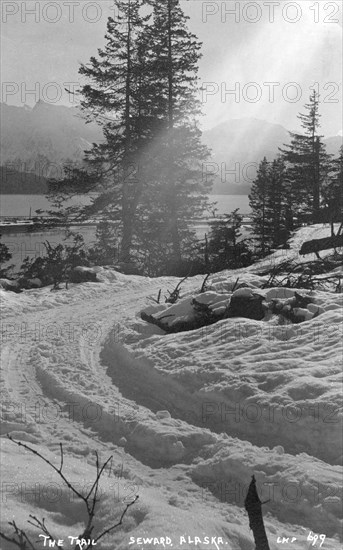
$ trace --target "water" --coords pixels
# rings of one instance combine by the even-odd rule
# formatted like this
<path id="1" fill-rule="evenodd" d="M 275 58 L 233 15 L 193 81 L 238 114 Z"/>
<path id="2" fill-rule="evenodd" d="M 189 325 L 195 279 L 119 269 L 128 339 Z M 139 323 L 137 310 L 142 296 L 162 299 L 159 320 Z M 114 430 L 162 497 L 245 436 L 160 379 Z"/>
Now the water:
<path id="1" fill-rule="evenodd" d="M 51 204 L 44 195 L 22 195 L 10 194 L 8 195 L 0 195 L 0 217 L 29 217 L 30 215 L 35 216 L 35 211 L 40 209 L 45 211 L 51 209 Z M 90 202 L 90 196 L 82 195 L 73 198 L 67 202 L 67 206 L 78 205 L 83 205 Z"/>
<path id="2" fill-rule="evenodd" d="M 10 252 L 12 257 L 9 263 L 14 265 L 16 270 L 18 270 L 26 257 L 33 258 L 44 255 L 45 251 L 44 242 L 48 240 L 50 244 L 54 246 L 64 241 L 65 233 L 63 229 L 56 228 L 41 232 L 7 232 L 2 234 L 1 241 L 8 246 Z M 32 216 L 34 216 L 34 210 L 49 208 L 49 203 L 45 197 L 40 195 L 1 195 L 1 216 L 15 217 L 20 216 L 28 217 L 31 209 Z M 217 215 L 228 213 L 239 207 L 242 214 L 249 213 L 249 204 L 248 197 L 243 195 L 236 196 L 224 195 L 212 195 L 211 200 L 217 202 Z M 74 231 L 83 234 L 86 246 L 89 247 L 94 243 L 96 230 L 95 226 L 77 226 Z M 202 223 L 195 226 L 198 238 L 202 239 L 208 230 L 206 223 Z M 80 197 L 74 199 L 74 204 L 80 203 Z M 87 199 L 89 202 L 89 197 L 82 197 L 83 205 Z M 212 216 L 211 211 L 208 215 Z"/>
<path id="3" fill-rule="evenodd" d="M 0 195 L 1 202 L 0 209 L 0 216 L 17 217 L 29 217 L 31 208 L 31 215 L 35 216 L 35 210 L 39 209 L 46 210 L 52 207 L 44 195 Z M 247 195 L 211 195 L 211 201 L 217 201 L 218 214 L 228 213 L 237 208 L 244 214 L 249 212 L 249 201 Z M 75 197 L 68 202 L 68 205 L 84 204 L 90 201 L 89 196 L 81 196 Z"/>
<path id="4" fill-rule="evenodd" d="M 229 213 L 238 208 L 240 209 L 240 214 L 248 214 L 250 210 L 249 203 L 249 199 L 247 195 L 211 195 L 210 197 L 211 201 L 216 201 L 217 203 L 216 207 L 218 210 L 217 214 L 219 215 Z"/>

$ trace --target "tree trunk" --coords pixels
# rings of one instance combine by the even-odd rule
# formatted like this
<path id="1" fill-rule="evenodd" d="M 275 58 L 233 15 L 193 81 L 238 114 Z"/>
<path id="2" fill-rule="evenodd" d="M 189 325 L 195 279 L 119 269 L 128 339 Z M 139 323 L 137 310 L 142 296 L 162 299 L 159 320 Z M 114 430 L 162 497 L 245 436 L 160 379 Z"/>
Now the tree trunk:
<path id="1" fill-rule="evenodd" d="M 314 143 L 314 155 L 313 178 L 313 223 L 317 223 L 319 221 L 320 211 L 320 141 L 318 136 Z"/>
<path id="2" fill-rule="evenodd" d="M 128 188 L 129 184 L 129 156 L 131 141 L 130 107 L 131 83 L 131 14 L 130 9 L 131 5 L 131 1 L 129 0 L 128 6 L 129 8 L 127 26 L 128 24 L 126 45 L 127 63 L 127 67 L 125 87 L 125 145 L 123 166 L 122 199 L 123 232 L 121 242 L 121 247 L 120 261 L 127 263 L 130 261 L 130 256 L 132 243 L 133 227 L 133 220 L 130 214 L 129 199 L 129 192 Z"/>
<path id="3" fill-rule="evenodd" d="M 133 232 L 132 221 L 128 213 L 127 213 L 123 219 L 123 229 L 120 250 L 119 260 L 124 263 L 129 263 L 131 259 L 131 254 L 132 242 Z"/>
<path id="4" fill-rule="evenodd" d="M 182 259 L 180 238 L 178 229 L 177 218 L 176 196 L 173 165 L 174 163 L 174 138 L 173 134 L 174 128 L 173 86 L 173 62 L 172 39 L 172 0 L 168 0 L 168 127 L 169 137 L 168 141 L 169 151 L 169 157 L 168 184 L 172 187 L 171 202 L 171 231 L 173 250 L 173 254 L 176 263 L 180 263 Z"/>

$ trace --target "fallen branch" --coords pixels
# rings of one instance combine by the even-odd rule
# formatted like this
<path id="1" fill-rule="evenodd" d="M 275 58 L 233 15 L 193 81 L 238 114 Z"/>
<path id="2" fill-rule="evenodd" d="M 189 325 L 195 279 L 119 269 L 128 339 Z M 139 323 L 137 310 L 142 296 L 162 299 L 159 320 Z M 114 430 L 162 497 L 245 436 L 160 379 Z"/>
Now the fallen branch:
<path id="1" fill-rule="evenodd" d="M 332 236 L 319 239 L 314 239 L 303 243 L 301 248 L 299 252 L 300 255 L 305 255 L 310 253 L 314 253 L 318 254 L 321 250 L 327 250 L 333 248 L 338 248 L 343 247 L 343 236 L 339 231 L 339 234 Z"/>
<path id="2" fill-rule="evenodd" d="M 171 293 L 168 289 L 167 292 L 169 293 L 169 297 L 165 297 L 165 301 L 166 303 L 175 304 L 180 297 L 180 291 L 181 291 L 180 287 L 183 282 L 188 278 L 188 275 L 182 279 L 177 285 L 173 291 Z"/>
<path id="3" fill-rule="evenodd" d="M 206 284 L 209 277 L 210 277 L 210 273 L 208 273 L 205 278 L 202 284 L 200 291 L 200 293 L 203 293 L 207 291 L 208 289 Z"/>
<path id="4" fill-rule="evenodd" d="M 147 298 L 158 304 L 160 303 L 161 292 L 161 288 L 158 293 L 157 299 L 151 296 Z"/>
<path id="5" fill-rule="evenodd" d="M 239 277 L 238 277 L 235 282 L 232 288 L 231 292 L 233 293 L 235 290 L 237 286 L 239 281 Z"/>

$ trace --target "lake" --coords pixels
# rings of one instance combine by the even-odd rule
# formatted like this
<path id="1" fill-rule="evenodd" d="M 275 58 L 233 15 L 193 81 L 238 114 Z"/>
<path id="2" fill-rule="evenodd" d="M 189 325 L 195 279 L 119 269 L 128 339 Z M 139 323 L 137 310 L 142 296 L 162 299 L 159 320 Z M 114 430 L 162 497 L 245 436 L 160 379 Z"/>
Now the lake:
<path id="1" fill-rule="evenodd" d="M 27 256 L 31 258 L 37 257 L 43 255 L 45 251 L 44 241 L 48 240 L 52 246 L 63 242 L 64 236 L 64 231 L 57 228 L 42 232 L 8 232 L 2 234 L 1 241 L 8 246 L 12 258 L 9 263 L 14 264 L 16 269 L 20 267 L 23 261 Z M 1 216 L 16 217 L 28 217 L 31 209 L 31 215 L 34 216 L 35 210 L 40 209 L 44 210 L 49 208 L 49 203 L 45 196 L 37 195 L 1 195 L 1 207 L 0 212 Z M 249 201 L 247 196 L 243 195 L 212 195 L 210 200 L 216 202 L 217 214 L 229 213 L 239 207 L 242 214 L 249 214 Z M 87 246 L 91 246 L 95 239 L 95 226 L 79 226 L 74 229 L 83 235 Z M 199 238 L 204 238 L 204 234 L 209 228 L 203 223 L 196 225 L 196 231 Z M 82 197 L 81 203 L 85 204 L 85 201 L 89 201 L 89 197 Z M 80 204 L 80 197 L 74 199 L 73 204 Z"/>
<path id="2" fill-rule="evenodd" d="M 0 211 L 0 216 L 17 217 L 29 217 L 31 210 L 31 215 L 34 216 L 36 210 L 40 209 L 45 210 L 51 208 L 49 201 L 42 195 L 11 195 L 0 195 L 1 200 Z M 237 208 L 240 208 L 242 214 L 249 213 L 249 203 L 248 196 L 244 195 L 211 195 L 210 199 L 217 202 L 218 213 L 221 214 L 230 212 Z M 80 197 L 76 197 L 69 201 L 68 205 L 86 204 L 90 202 L 89 196 L 84 195 Z"/>
<path id="3" fill-rule="evenodd" d="M 31 216 L 35 216 L 35 211 L 39 209 L 44 210 L 51 209 L 51 205 L 44 195 L 27 195 L 5 194 L 0 196 L 0 217 L 29 217 L 31 212 Z M 68 201 L 67 205 L 70 206 L 80 204 L 86 204 L 90 202 L 90 197 L 85 195 L 80 197 L 76 197 Z"/>

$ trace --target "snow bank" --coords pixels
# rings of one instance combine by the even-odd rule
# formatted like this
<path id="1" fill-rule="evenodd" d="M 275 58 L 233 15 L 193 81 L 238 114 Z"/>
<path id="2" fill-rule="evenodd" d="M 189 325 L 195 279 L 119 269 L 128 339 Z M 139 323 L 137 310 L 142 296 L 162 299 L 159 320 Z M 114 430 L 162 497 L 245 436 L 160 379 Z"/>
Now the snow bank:
<path id="1" fill-rule="evenodd" d="M 296 536 L 296 550 L 309 550 L 309 530 L 326 534 L 325 549 L 338 549 L 342 525 L 342 479 L 339 465 L 342 453 L 341 370 L 342 346 L 342 295 L 321 291 L 310 292 L 311 301 L 297 313 L 305 320 L 299 324 L 285 323 L 280 314 L 269 312 L 262 321 L 232 317 L 186 333 L 168 334 L 140 320 L 139 311 L 161 317 L 172 312 L 177 318 L 193 315 L 196 308 L 210 308 L 214 313 L 229 304 L 237 279 L 247 287 L 235 291 L 244 295 L 256 293 L 286 309 L 296 292 L 290 288 L 261 289 L 268 277 L 257 275 L 268 261 L 234 272 L 225 271 L 210 278 L 211 291 L 199 295 L 203 277 L 193 277 L 183 282 L 180 303 L 151 305 L 158 292 L 174 289 L 179 279 L 126 276 L 114 271 L 96 267 L 98 282 L 70 286 L 69 290 L 32 289 L 19 295 L 2 291 L 2 436 L 10 432 L 59 464 L 59 442 L 63 442 L 65 470 L 77 484 L 89 483 L 95 476 L 95 449 L 103 460 L 113 454 L 113 468 L 102 481 L 96 532 L 114 523 L 130 498 L 138 493 L 140 497 L 124 519 L 123 526 L 104 539 L 100 550 L 163 549 L 163 544 L 139 543 L 139 537 L 173 537 L 174 548 L 193 550 L 195 536 L 199 536 L 198 550 L 219 550 L 204 542 L 206 536 L 223 537 L 219 547 L 231 550 L 251 550 L 255 547 L 243 503 L 250 476 L 255 474 L 261 499 L 271 501 L 264 505 L 266 529 L 271 550 L 280 548 L 277 537 Z M 3 459 L 3 529 L 9 532 L 6 522 L 13 519 L 35 537 L 27 523 L 30 512 L 45 519 L 58 538 L 80 533 L 83 512 L 63 486 L 48 485 L 59 482 L 42 462 L 2 437 Z M 325 236 L 330 229 L 316 226 L 299 231 L 293 238 L 294 258 L 304 239 Z M 276 252 L 273 261 L 282 261 L 282 251 Z M 181 547 L 180 536 L 191 537 Z"/>

